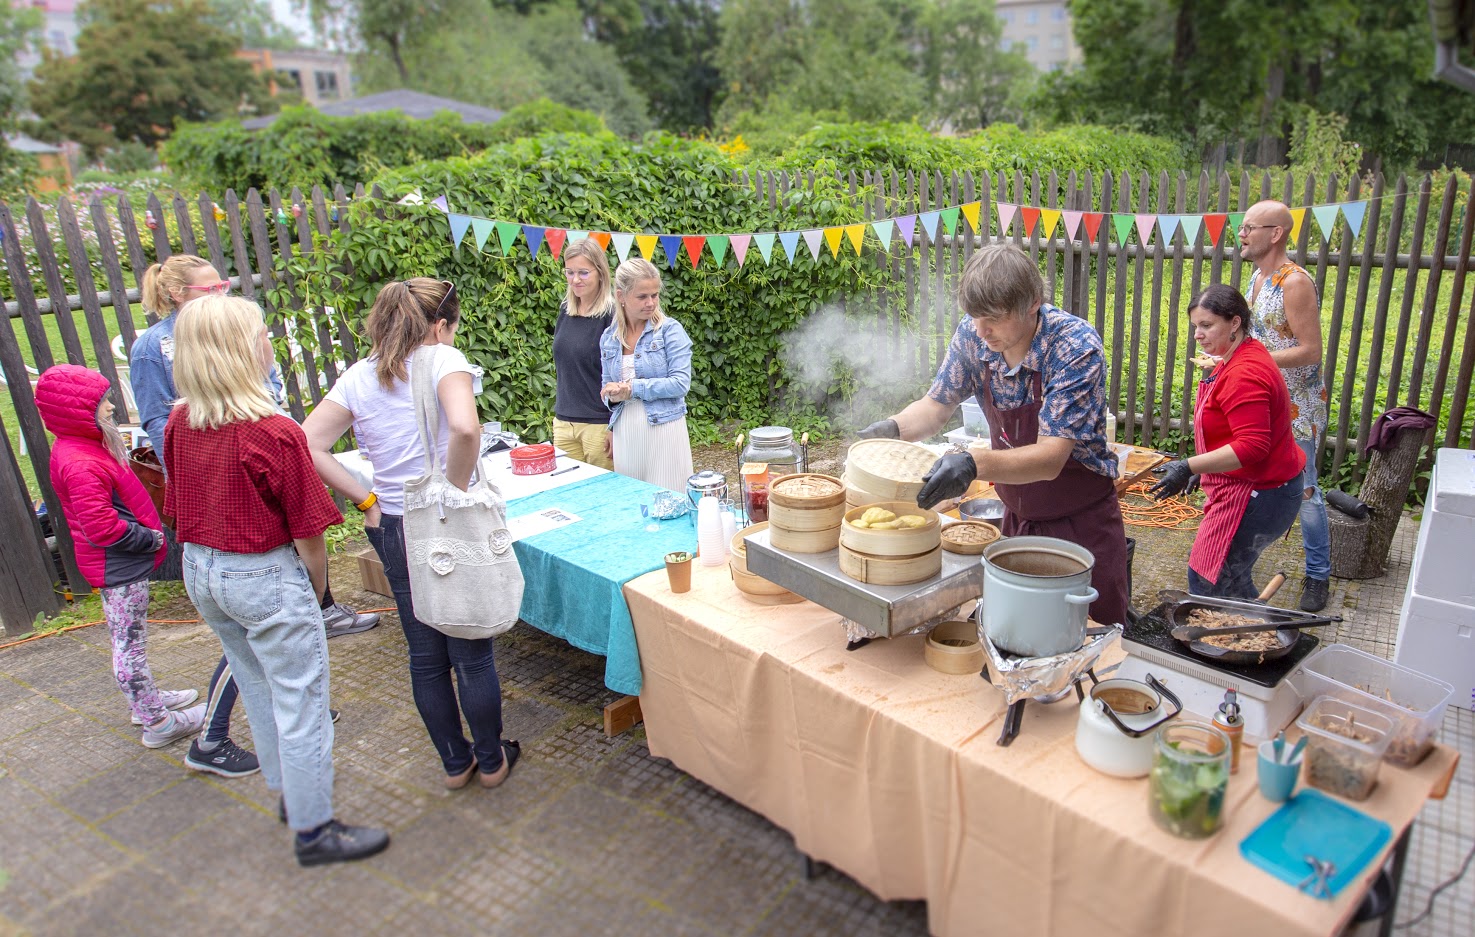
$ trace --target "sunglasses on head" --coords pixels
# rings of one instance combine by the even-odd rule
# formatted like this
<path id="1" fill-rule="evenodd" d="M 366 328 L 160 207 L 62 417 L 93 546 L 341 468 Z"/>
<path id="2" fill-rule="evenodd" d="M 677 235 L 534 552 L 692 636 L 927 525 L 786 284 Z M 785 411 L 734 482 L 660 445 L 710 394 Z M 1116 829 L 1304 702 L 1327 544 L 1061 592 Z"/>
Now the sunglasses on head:
<path id="1" fill-rule="evenodd" d="M 445 305 L 454 295 L 456 291 L 455 285 L 451 281 L 443 280 L 442 285 L 446 286 L 447 290 L 438 304 L 433 314 L 433 320 L 438 320 L 442 319 L 442 310 Z"/>

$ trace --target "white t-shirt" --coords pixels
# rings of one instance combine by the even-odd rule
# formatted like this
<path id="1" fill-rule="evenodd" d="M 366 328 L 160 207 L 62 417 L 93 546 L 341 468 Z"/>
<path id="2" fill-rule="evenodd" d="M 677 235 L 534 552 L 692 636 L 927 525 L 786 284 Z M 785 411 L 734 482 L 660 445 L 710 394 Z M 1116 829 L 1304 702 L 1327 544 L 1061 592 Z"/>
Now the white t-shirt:
<path id="1" fill-rule="evenodd" d="M 389 391 L 382 387 L 375 372 L 376 356 L 357 361 L 346 371 L 325 397 L 353 413 L 353 428 L 360 452 L 374 468 L 374 488 L 381 510 L 389 514 L 402 515 L 404 511 L 403 490 L 404 482 L 424 475 L 424 453 L 416 423 L 410 382 L 397 380 Z M 460 351 L 449 345 L 435 345 L 432 359 L 433 385 L 437 388 L 446 375 L 459 372 L 474 374 L 476 370 Z M 443 408 L 438 402 L 440 431 L 437 460 L 443 467 L 448 444 L 449 429 Z M 405 361 L 407 376 L 412 376 L 413 359 Z"/>

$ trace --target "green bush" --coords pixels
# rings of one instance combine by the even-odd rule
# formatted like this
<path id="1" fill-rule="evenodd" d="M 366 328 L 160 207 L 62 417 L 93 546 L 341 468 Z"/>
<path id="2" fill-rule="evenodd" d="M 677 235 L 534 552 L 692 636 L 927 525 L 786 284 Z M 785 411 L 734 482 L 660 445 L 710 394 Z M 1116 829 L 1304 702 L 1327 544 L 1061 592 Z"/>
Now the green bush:
<path id="1" fill-rule="evenodd" d="M 490 144 L 504 144 L 517 139 L 551 133 L 566 133 L 599 134 L 607 129 L 598 115 L 566 106 L 546 99 L 538 99 L 510 109 L 494 124 L 488 137 Z"/>

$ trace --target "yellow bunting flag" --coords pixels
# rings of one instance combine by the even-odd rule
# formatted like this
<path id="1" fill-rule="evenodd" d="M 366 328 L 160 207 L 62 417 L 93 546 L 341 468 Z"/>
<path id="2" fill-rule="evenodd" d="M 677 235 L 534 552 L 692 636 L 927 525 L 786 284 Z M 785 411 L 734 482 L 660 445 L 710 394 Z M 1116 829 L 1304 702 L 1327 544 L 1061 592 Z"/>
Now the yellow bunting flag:
<path id="1" fill-rule="evenodd" d="M 864 224 L 847 225 L 844 230 L 852 245 L 856 254 L 860 255 L 865 226 Z"/>
<path id="2" fill-rule="evenodd" d="M 844 236 L 844 227 L 828 227 L 824 229 L 824 237 L 830 248 L 833 256 L 838 256 L 838 252 L 842 237 Z"/>
<path id="3" fill-rule="evenodd" d="M 963 204 L 961 210 L 971 229 L 974 233 L 978 233 L 980 229 L 980 214 L 981 202 L 976 201 Z"/>
<path id="4" fill-rule="evenodd" d="M 1062 211 L 1054 209 L 1041 209 L 1040 217 L 1044 236 L 1047 240 L 1052 237 L 1054 229 L 1059 222 L 1062 216 Z"/>
<path id="5" fill-rule="evenodd" d="M 1290 210 L 1293 222 L 1290 234 L 1290 243 L 1294 244 L 1299 241 L 1300 233 L 1306 215 L 1307 209 L 1303 207 Z"/>
<path id="6" fill-rule="evenodd" d="M 639 250 L 643 258 L 648 261 L 650 260 L 658 241 L 658 236 L 649 234 L 638 234 L 635 239 Z"/>

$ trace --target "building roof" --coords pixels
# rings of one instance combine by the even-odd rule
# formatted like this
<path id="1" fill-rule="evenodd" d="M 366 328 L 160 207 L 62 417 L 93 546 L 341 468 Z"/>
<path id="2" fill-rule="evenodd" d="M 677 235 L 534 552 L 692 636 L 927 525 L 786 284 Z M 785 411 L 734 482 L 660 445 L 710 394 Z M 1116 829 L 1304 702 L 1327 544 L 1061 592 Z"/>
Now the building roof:
<path id="1" fill-rule="evenodd" d="M 361 114 L 399 111 L 412 118 L 426 119 L 441 111 L 450 111 L 457 114 L 467 123 L 494 123 L 502 117 L 503 111 L 404 89 L 397 89 L 376 94 L 323 104 L 319 109 L 321 113 L 331 116 L 352 116 Z M 247 129 L 262 129 L 275 121 L 276 115 L 245 120 L 242 125 Z"/>
<path id="2" fill-rule="evenodd" d="M 56 154 L 62 152 L 61 148 L 32 138 L 22 133 L 5 134 L 5 141 L 10 149 L 19 152 L 33 154 Z"/>

